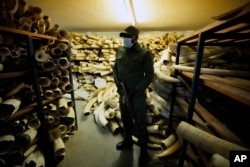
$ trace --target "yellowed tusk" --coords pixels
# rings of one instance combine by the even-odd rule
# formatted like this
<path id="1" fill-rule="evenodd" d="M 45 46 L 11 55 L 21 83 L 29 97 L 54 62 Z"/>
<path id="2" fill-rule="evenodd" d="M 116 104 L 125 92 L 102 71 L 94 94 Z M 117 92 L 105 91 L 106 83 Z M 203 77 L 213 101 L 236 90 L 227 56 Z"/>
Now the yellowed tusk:
<path id="1" fill-rule="evenodd" d="M 185 139 L 191 143 L 195 146 L 198 147 L 207 152 L 210 153 L 215 154 L 213 153 L 218 153 L 224 157 L 229 159 L 229 155 L 230 151 L 236 150 L 239 151 L 245 151 L 250 150 L 246 148 L 228 141 L 213 135 L 209 133 L 195 127 L 183 121 L 178 125 L 178 126 L 176 130 L 177 135 Z"/>
<path id="2" fill-rule="evenodd" d="M 173 133 L 169 135 L 166 139 L 162 140 L 161 145 L 162 149 L 164 149 L 168 148 L 175 143 L 178 138 L 177 137 L 175 133 Z"/>
<path id="3" fill-rule="evenodd" d="M 26 150 L 23 155 L 25 159 L 27 157 L 37 149 L 37 144 L 35 144 L 33 145 Z"/>
<path id="4" fill-rule="evenodd" d="M 54 140 L 53 142 L 54 146 L 54 150 L 55 156 L 60 155 L 64 153 L 65 153 L 65 145 L 61 137 L 59 138 Z"/>
<path id="5" fill-rule="evenodd" d="M 4 135 L 0 136 L 0 142 L 2 147 L 0 149 L 0 155 L 4 155 L 8 153 L 12 148 L 15 142 L 15 137 L 12 135 Z"/>
<path id="6" fill-rule="evenodd" d="M 65 98 L 61 98 L 58 100 L 58 104 L 57 109 L 58 110 L 60 114 L 65 115 L 69 114 L 68 113 L 68 104 L 66 99 Z"/>
<path id="7" fill-rule="evenodd" d="M 94 97 L 90 99 L 85 106 L 84 110 L 84 114 L 85 116 L 91 114 L 89 113 L 93 113 L 92 112 L 91 108 L 95 102 L 97 102 L 97 97 Z"/>
<path id="8" fill-rule="evenodd" d="M 29 155 L 22 163 L 21 166 L 28 166 L 30 164 L 34 164 L 36 166 L 45 166 L 45 158 L 43 152 L 38 149 L 37 149 Z"/>
<path id="9" fill-rule="evenodd" d="M 23 89 L 25 86 L 24 82 L 21 83 L 12 90 L 5 95 L 4 97 L 7 98 L 14 95 Z"/>
<path id="10" fill-rule="evenodd" d="M 179 150 L 180 150 L 181 146 L 181 142 L 179 140 L 179 138 L 174 144 L 162 152 L 155 155 L 159 158 L 165 157 L 171 155 Z"/>
<path id="11" fill-rule="evenodd" d="M 51 82 L 49 78 L 45 77 L 40 77 L 38 83 L 39 81 L 39 85 L 42 87 L 49 87 L 51 84 Z"/>
<path id="12" fill-rule="evenodd" d="M 98 125 L 102 127 L 106 127 L 108 124 L 108 122 L 106 118 L 105 117 L 104 113 L 105 109 L 105 105 L 103 101 L 94 111 L 95 120 Z"/>
<path id="13" fill-rule="evenodd" d="M 119 133 L 121 128 L 120 128 L 119 124 L 114 120 L 113 119 L 109 120 L 109 125 L 111 132 L 115 135 Z"/>
<path id="14" fill-rule="evenodd" d="M 25 130 L 23 134 L 20 136 L 26 136 L 24 137 L 29 139 L 28 143 L 30 144 L 33 143 L 37 135 L 37 130 L 33 128 L 28 128 L 30 129 Z"/>
<path id="15" fill-rule="evenodd" d="M 37 118 L 39 117 L 34 116 L 36 117 L 34 117 L 30 119 L 29 119 L 28 123 L 28 127 L 31 128 L 36 129 L 36 130 L 40 127 L 41 123 L 39 119 Z"/>
<path id="16" fill-rule="evenodd" d="M 229 167 L 230 165 L 230 161 L 226 158 L 217 153 L 216 153 L 214 154 L 213 154 L 209 162 L 209 167 Z"/>

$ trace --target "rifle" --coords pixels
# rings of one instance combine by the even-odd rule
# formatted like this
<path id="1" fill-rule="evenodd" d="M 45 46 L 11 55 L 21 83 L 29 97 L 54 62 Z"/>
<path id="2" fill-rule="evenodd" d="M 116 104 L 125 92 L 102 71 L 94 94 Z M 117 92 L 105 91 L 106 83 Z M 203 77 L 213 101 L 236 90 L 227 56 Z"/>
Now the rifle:
<path id="1" fill-rule="evenodd" d="M 125 102 L 129 111 L 131 115 L 132 116 L 133 116 L 133 112 L 131 103 L 125 87 L 123 82 L 120 82 L 118 78 L 115 70 L 113 66 L 113 75 L 116 83 L 120 85 L 122 90 L 122 93 L 125 98 Z"/>
<path id="2" fill-rule="evenodd" d="M 125 98 L 125 102 L 129 111 L 131 115 L 133 115 L 133 111 L 131 103 L 129 97 L 127 93 L 124 85 L 123 82 L 120 82 L 121 87 L 122 89 L 122 93 Z"/>

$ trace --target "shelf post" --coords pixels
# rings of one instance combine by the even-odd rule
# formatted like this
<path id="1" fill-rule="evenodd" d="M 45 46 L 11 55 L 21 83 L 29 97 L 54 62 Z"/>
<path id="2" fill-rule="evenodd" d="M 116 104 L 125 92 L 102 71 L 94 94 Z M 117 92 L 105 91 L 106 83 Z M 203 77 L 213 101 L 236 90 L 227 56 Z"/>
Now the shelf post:
<path id="1" fill-rule="evenodd" d="M 196 99 L 197 91 L 198 91 L 199 83 L 200 72 L 203 55 L 204 46 L 206 34 L 204 33 L 200 33 L 199 36 L 198 42 L 197 49 L 194 73 L 192 81 L 191 94 L 191 95 L 188 107 L 187 122 L 191 124 L 193 115 L 194 107 Z M 184 161 L 185 159 L 187 146 L 188 142 L 184 139 L 183 140 L 183 144 L 180 156 L 178 167 L 183 167 Z"/>
<path id="2" fill-rule="evenodd" d="M 32 37 L 28 35 L 27 36 L 28 40 L 29 52 L 29 56 L 33 71 L 34 83 L 34 84 L 36 91 L 35 90 L 36 96 L 36 100 L 38 109 L 37 114 L 39 119 L 41 123 L 41 125 L 38 130 L 39 134 L 39 143 L 41 146 L 41 150 L 42 150 L 45 157 L 45 166 L 48 167 L 54 167 L 55 165 L 55 161 L 53 148 L 53 144 L 50 140 L 49 138 L 48 129 L 43 108 L 41 93 L 40 91 L 38 79 L 38 73 L 35 58 L 34 56 L 35 54 Z"/>
<path id="3" fill-rule="evenodd" d="M 176 90 L 176 83 L 173 83 L 172 86 L 171 96 L 170 100 L 170 104 L 169 119 L 167 134 L 168 135 L 170 135 L 172 133 L 173 129 L 173 118 L 174 106 L 175 102 Z M 175 63 L 177 66 L 179 63 L 180 51 L 181 47 L 181 43 L 178 43 L 177 46 L 177 51 Z M 178 72 L 179 71 L 175 69 L 174 72 L 173 77 L 177 78 Z"/>
<path id="4" fill-rule="evenodd" d="M 71 96 L 73 104 L 73 106 L 75 117 L 75 122 L 76 130 L 78 130 L 77 114 L 76 109 L 75 101 L 74 88 L 73 80 L 72 75 L 73 75 L 72 71 L 71 62 L 71 51 L 70 47 L 71 49 L 70 43 L 68 43 L 68 49 L 69 47 L 68 52 L 68 58 L 70 65 L 68 71 L 69 69 L 69 75 L 70 83 L 72 84 L 73 90 L 71 92 Z"/>

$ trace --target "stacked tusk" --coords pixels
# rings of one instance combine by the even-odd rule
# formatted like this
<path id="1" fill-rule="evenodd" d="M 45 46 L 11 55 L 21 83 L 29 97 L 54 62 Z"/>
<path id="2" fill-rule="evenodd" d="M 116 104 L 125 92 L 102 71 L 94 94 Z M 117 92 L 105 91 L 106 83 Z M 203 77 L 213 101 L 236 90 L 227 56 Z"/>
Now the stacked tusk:
<path id="1" fill-rule="evenodd" d="M 175 143 L 178 139 L 176 135 L 176 134 L 173 133 L 171 134 L 165 139 L 161 141 L 161 147 L 164 149 L 168 148 Z"/>
<path id="2" fill-rule="evenodd" d="M 229 167 L 230 165 L 230 161 L 224 157 L 219 154 L 215 153 L 216 154 L 213 154 L 209 162 L 209 167 Z"/>
<path id="3" fill-rule="evenodd" d="M 179 136 L 185 139 L 191 143 L 207 152 L 214 154 L 214 153 L 218 153 L 224 157 L 227 158 L 229 158 L 229 152 L 234 150 L 241 151 L 246 151 L 250 149 L 248 149 L 243 147 L 225 140 L 215 136 L 186 123 L 183 120 L 178 126 L 176 131 L 178 135 Z"/>
<path id="4" fill-rule="evenodd" d="M 65 145 L 61 137 L 59 137 L 59 138 L 54 140 L 53 142 L 54 146 L 54 150 L 55 156 L 61 155 L 61 154 L 65 153 Z"/>
<path id="5" fill-rule="evenodd" d="M 62 57 L 58 59 L 58 65 L 60 69 L 68 69 L 70 65 L 70 63 L 66 57 Z"/>
<path id="6" fill-rule="evenodd" d="M 70 35 L 66 30 L 59 30 L 57 36 L 59 38 L 63 39 L 67 39 L 71 36 Z"/>
<path id="7" fill-rule="evenodd" d="M 52 36 L 57 37 L 58 29 L 59 29 L 59 25 L 57 24 L 55 24 L 55 25 L 46 31 L 45 34 Z"/>
<path id="8" fill-rule="evenodd" d="M 28 156 L 27 157 L 22 163 L 21 166 L 24 167 L 28 166 L 30 164 L 34 164 L 36 166 L 45 166 L 45 158 L 41 150 L 37 149 Z"/>
<path id="9" fill-rule="evenodd" d="M 46 25 L 44 21 L 45 20 L 38 20 L 37 25 L 38 29 L 37 27 L 37 33 L 40 34 L 44 34 L 46 30 Z"/>
<path id="10" fill-rule="evenodd" d="M 118 123 L 115 121 L 111 119 L 109 122 L 109 127 L 112 133 L 115 135 L 119 133 L 121 129 Z"/>
<path id="11" fill-rule="evenodd" d="M 0 65 L 0 72 L 4 70 L 4 66 L 1 62 Z M 1 59 L 1 56 L 0 58 Z M 0 60 L 0 61 L 1 61 L 2 60 Z"/>
<path id="12" fill-rule="evenodd" d="M 169 156 L 175 153 L 180 150 L 181 146 L 181 143 L 179 139 L 177 139 L 177 141 L 172 145 L 163 151 L 155 155 L 156 157 L 160 158 Z"/>
<path id="13" fill-rule="evenodd" d="M 12 147 L 14 146 L 15 138 L 13 135 L 2 135 L 4 136 L 0 136 L 0 146 L 1 144 L 0 151 L 0 155 L 3 155 L 9 152 Z"/>
<path id="14" fill-rule="evenodd" d="M 28 123 L 28 127 L 31 128 L 35 129 L 36 130 L 40 127 L 41 123 L 39 119 L 35 116 L 35 117 L 29 119 Z"/>
<path id="15" fill-rule="evenodd" d="M 49 16 L 45 15 L 44 14 L 43 19 L 45 25 L 45 29 L 46 31 L 50 28 L 51 22 L 51 20 Z"/>
<path id="16" fill-rule="evenodd" d="M 66 99 L 64 98 L 60 98 L 58 101 L 58 105 L 57 110 L 58 110 L 60 114 L 64 115 L 68 114 L 68 103 Z"/>
<path id="17" fill-rule="evenodd" d="M 25 87 L 25 83 L 23 82 L 21 83 L 12 90 L 6 94 L 5 95 L 5 96 L 3 97 L 8 98 L 16 94 L 20 91 Z"/>
<path id="18" fill-rule="evenodd" d="M 48 54 L 44 51 L 36 51 L 35 56 L 36 61 L 40 63 L 44 63 L 49 62 L 47 61 L 51 59 L 51 58 L 49 54 Z"/>
<path id="19" fill-rule="evenodd" d="M 31 146 L 24 152 L 24 155 L 23 153 L 24 158 L 26 158 L 37 149 L 37 144 L 35 144 Z"/>
<path id="20" fill-rule="evenodd" d="M 11 115 L 15 113 L 17 111 L 18 111 L 19 108 L 21 104 L 21 100 L 19 99 L 14 98 L 10 98 L 5 100 L 0 104 L 0 116 L 1 120 L 5 120 L 7 118 Z"/>
<path id="21" fill-rule="evenodd" d="M 39 85 L 42 87 L 49 87 L 51 84 L 51 82 L 49 78 L 45 77 L 40 77 L 38 83 L 39 81 Z"/>

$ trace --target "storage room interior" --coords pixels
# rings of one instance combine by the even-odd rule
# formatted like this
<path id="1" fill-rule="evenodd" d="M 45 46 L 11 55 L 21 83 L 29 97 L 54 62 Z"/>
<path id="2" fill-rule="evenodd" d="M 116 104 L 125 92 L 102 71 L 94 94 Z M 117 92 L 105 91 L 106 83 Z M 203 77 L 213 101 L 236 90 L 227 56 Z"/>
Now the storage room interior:
<path id="1" fill-rule="evenodd" d="M 148 135 L 147 149 L 150 157 L 145 167 L 228 167 L 239 163 L 250 166 L 250 159 L 234 161 L 235 155 L 244 153 L 250 157 L 250 76 L 250 0 L 244 0 L 187 0 L 90 0 L 0 0 L 0 154 L 0 167 L 134 167 L 143 166 L 139 164 L 140 148 L 137 133 L 132 134 L 133 145 L 131 149 L 117 150 L 115 145 L 123 140 L 123 126 L 119 103 L 119 96 L 114 77 L 113 68 L 118 50 L 123 47 L 123 41 L 119 34 L 129 26 L 135 26 L 139 31 L 138 42 L 142 48 L 148 49 L 153 54 L 154 79 L 146 89 L 146 119 Z"/>

